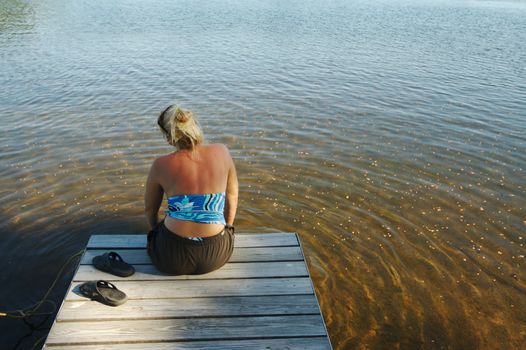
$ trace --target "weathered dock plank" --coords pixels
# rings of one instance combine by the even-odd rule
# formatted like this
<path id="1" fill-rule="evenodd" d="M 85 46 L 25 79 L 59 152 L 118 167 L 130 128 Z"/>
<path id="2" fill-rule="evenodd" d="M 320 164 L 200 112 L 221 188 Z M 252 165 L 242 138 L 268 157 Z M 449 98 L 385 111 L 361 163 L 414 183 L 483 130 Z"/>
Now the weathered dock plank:
<path id="1" fill-rule="evenodd" d="M 103 322 L 59 322 L 55 324 L 54 331 L 48 338 L 48 343 L 56 345 L 67 344 L 102 344 L 106 343 L 148 341 L 178 341 L 243 338 L 248 339 L 255 337 L 265 338 L 309 336 L 325 336 L 325 329 L 320 315 L 291 315 L 286 316 L 199 318 L 177 319 L 115 321 L 111 320 Z M 282 326 L 287 323 L 287 327 Z"/>
<path id="2" fill-rule="evenodd" d="M 237 245 L 229 262 L 248 262 L 283 261 L 303 261 L 303 256 L 299 246 L 285 246 L 259 247 L 239 248 Z M 145 249 L 135 248 L 137 249 L 111 249 L 123 257 L 123 259 L 131 264 L 151 264 L 151 261 Z M 100 255 L 108 251 L 108 249 L 88 249 L 81 260 L 81 264 L 91 264 L 93 257 Z"/>
<path id="3" fill-rule="evenodd" d="M 166 350 L 266 350 L 326 350 L 331 349 L 326 336 L 320 337 L 287 338 L 271 339 L 257 339 L 239 340 L 235 339 L 206 341 L 176 342 L 161 342 L 163 343 L 154 342 L 134 344 L 135 343 L 117 344 L 91 345 L 84 345 L 82 344 L 59 346 L 48 345 L 49 349 L 64 350 Z"/>
<path id="4" fill-rule="evenodd" d="M 146 235 L 106 235 L 92 236 L 53 326 L 46 341 L 45 348 L 61 350 L 128 349 L 160 350 L 175 349 L 298 349 L 325 350 L 331 347 L 297 236 L 293 233 L 274 233 L 270 234 L 236 234 L 234 253 L 229 263 L 220 269 L 209 274 L 189 276 L 172 276 L 159 272 L 152 264 L 146 252 Z M 118 307 L 109 307 L 87 299 L 78 294 L 78 286 L 84 281 L 98 279 L 110 280 L 128 295 L 128 302 Z M 122 278 L 96 270 L 91 265 L 92 258 L 110 250 L 118 252 L 127 261 L 135 265 L 136 272 L 133 276 Z"/>
<path id="5" fill-rule="evenodd" d="M 271 296 L 196 298 L 162 299 L 156 299 L 130 300 L 119 307 L 119 312 L 105 305 L 84 300 L 80 301 L 68 301 L 63 304 L 60 316 L 60 321 L 112 320 L 119 319 L 150 319 L 198 317 L 261 315 L 260 316 L 293 314 L 300 315 L 317 314 L 319 311 L 313 293 L 303 295 L 284 295 L 279 297 Z"/>
<path id="6" fill-rule="evenodd" d="M 297 294 L 309 294 L 313 293 L 312 287 L 308 277 L 301 278 L 280 278 L 258 279 L 231 279 L 198 280 L 194 279 L 174 281 L 133 281 L 129 280 L 119 281 L 116 285 L 127 294 L 129 298 L 136 299 L 167 298 L 195 297 L 236 296 L 286 295 Z M 86 298 L 75 293 L 73 287 L 66 296 L 67 300 L 86 300 Z"/>
<path id="7" fill-rule="evenodd" d="M 226 265 L 220 269 L 207 274 L 199 275 L 183 275 L 177 276 L 165 274 L 159 271 L 152 265 L 139 265 L 135 267 L 136 271 L 133 280 L 175 280 L 198 279 L 214 279 L 237 278 L 253 278 L 276 277 L 304 277 L 308 276 L 308 272 L 304 263 L 300 262 L 269 262 L 247 263 L 231 263 Z M 101 271 L 90 265 L 81 265 L 75 277 L 74 281 L 80 281 L 97 280 L 101 279 L 114 281 L 123 280 L 128 280 L 128 278 L 115 276 Z"/>
<path id="8" fill-rule="evenodd" d="M 236 248 L 255 247 L 290 246 L 298 246 L 298 240 L 295 233 L 269 233 L 267 234 L 250 234 L 236 235 Z M 88 247 L 92 248 L 101 248 L 105 249 L 114 248 L 120 248 L 124 247 L 129 248 L 146 248 L 146 235 L 92 235 L 88 243 Z"/>

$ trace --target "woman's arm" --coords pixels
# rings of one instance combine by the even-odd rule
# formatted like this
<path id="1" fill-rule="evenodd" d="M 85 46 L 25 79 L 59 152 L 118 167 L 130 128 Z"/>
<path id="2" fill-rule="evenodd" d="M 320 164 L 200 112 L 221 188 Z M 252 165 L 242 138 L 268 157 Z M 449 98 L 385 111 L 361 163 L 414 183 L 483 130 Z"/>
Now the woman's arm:
<path id="1" fill-rule="evenodd" d="M 162 187 L 158 181 L 158 169 L 157 161 L 154 161 L 151 167 L 145 187 L 145 193 L 144 197 L 145 207 L 145 212 L 148 225 L 150 230 L 154 228 L 158 223 L 158 213 L 160 206 L 162 202 L 164 192 Z"/>
<path id="2" fill-rule="evenodd" d="M 233 225 L 237 209 L 238 201 L 238 182 L 237 175 L 234 163 L 232 159 L 229 154 L 231 164 L 228 173 L 226 192 L 226 200 L 224 212 L 225 220 L 228 225 Z"/>

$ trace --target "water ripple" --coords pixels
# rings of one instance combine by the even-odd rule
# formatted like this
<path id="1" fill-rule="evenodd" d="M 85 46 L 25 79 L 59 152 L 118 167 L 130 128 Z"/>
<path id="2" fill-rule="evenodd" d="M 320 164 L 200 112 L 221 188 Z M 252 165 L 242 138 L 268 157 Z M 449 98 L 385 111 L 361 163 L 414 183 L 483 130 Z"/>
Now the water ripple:
<path id="1" fill-rule="evenodd" d="M 236 162 L 240 181 L 240 206 L 236 223 L 239 231 L 295 231 L 300 234 L 334 349 L 363 348 L 524 348 L 525 292 L 524 257 L 526 138 L 525 100 L 525 11 L 521 1 L 331 1 L 257 1 L 217 0 L 205 2 L 154 0 L 149 2 L 124 0 L 79 2 L 4 0 L 0 5 L 0 127 L 0 190 L 2 267 L 2 309 L 20 307 L 25 301 L 38 299 L 67 253 L 81 249 L 91 233 L 145 233 L 142 204 L 145 176 L 154 157 L 171 151 L 154 124 L 158 113 L 170 102 L 194 109 L 209 141 L 227 143 Z M 22 331 L 8 324 L 9 342 L 14 343 Z"/>

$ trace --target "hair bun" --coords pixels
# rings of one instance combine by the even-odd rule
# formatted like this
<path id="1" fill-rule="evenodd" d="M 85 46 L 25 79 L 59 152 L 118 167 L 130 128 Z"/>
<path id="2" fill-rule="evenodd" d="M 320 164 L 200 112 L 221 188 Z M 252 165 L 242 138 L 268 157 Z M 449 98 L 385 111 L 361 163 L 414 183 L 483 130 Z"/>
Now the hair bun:
<path id="1" fill-rule="evenodd" d="M 179 149 L 187 149 L 194 150 L 196 146 L 204 142 L 203 134 L 198 122 L 191 111 L 180 108 L 174 105 L 171 105 L 159 115 L 157 122 L 167 139 L 169 143 Z"/>
<path id="2" fill-rule="evenodd" d="M 180 123 L 185 123 L 189 121 L 190 120 L 192 116 L 190 111 L 186 111 L 180 108 L 177 108 L 175 112 L 175 119 Z"/>

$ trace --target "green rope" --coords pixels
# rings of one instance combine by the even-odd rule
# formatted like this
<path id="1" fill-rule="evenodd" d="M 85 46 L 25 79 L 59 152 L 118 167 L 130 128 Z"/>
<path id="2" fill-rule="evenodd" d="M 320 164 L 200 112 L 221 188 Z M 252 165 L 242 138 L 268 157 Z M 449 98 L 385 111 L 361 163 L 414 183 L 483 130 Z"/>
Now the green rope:
<path id="1" fill-rule="evenodd" d="M 46 336 L 42 336 L 44 337 L 39 338 L 34 344 L 31 348 L 31 350 L 32 350 L 36 349 L 38 344 L 44 340 L 45 340 Z"/>
<path id="2" fill-rule="evenodd" d="M 64 270 L 74 259 L 78 258 L 83 255 L 84 249 L 71 256 L 64 264 L 63 264 L 51 286 L 49 288 L 44 296 L 40 301 L 33 305 L 24 309 L 20 309 L 9 311 L 0 312 L 0 317 L 5 317 L 19 319 L 26 319 L 27 317 L 43 315 L 50 315 L 54 313 L 56 309 L 56 303 L 49 299 L 48 300 L 49 295 L 61 276 Z M 38 312 L 39 310 L 44 304 L 50 304 L 52 307 L 52 311 Z"/>

